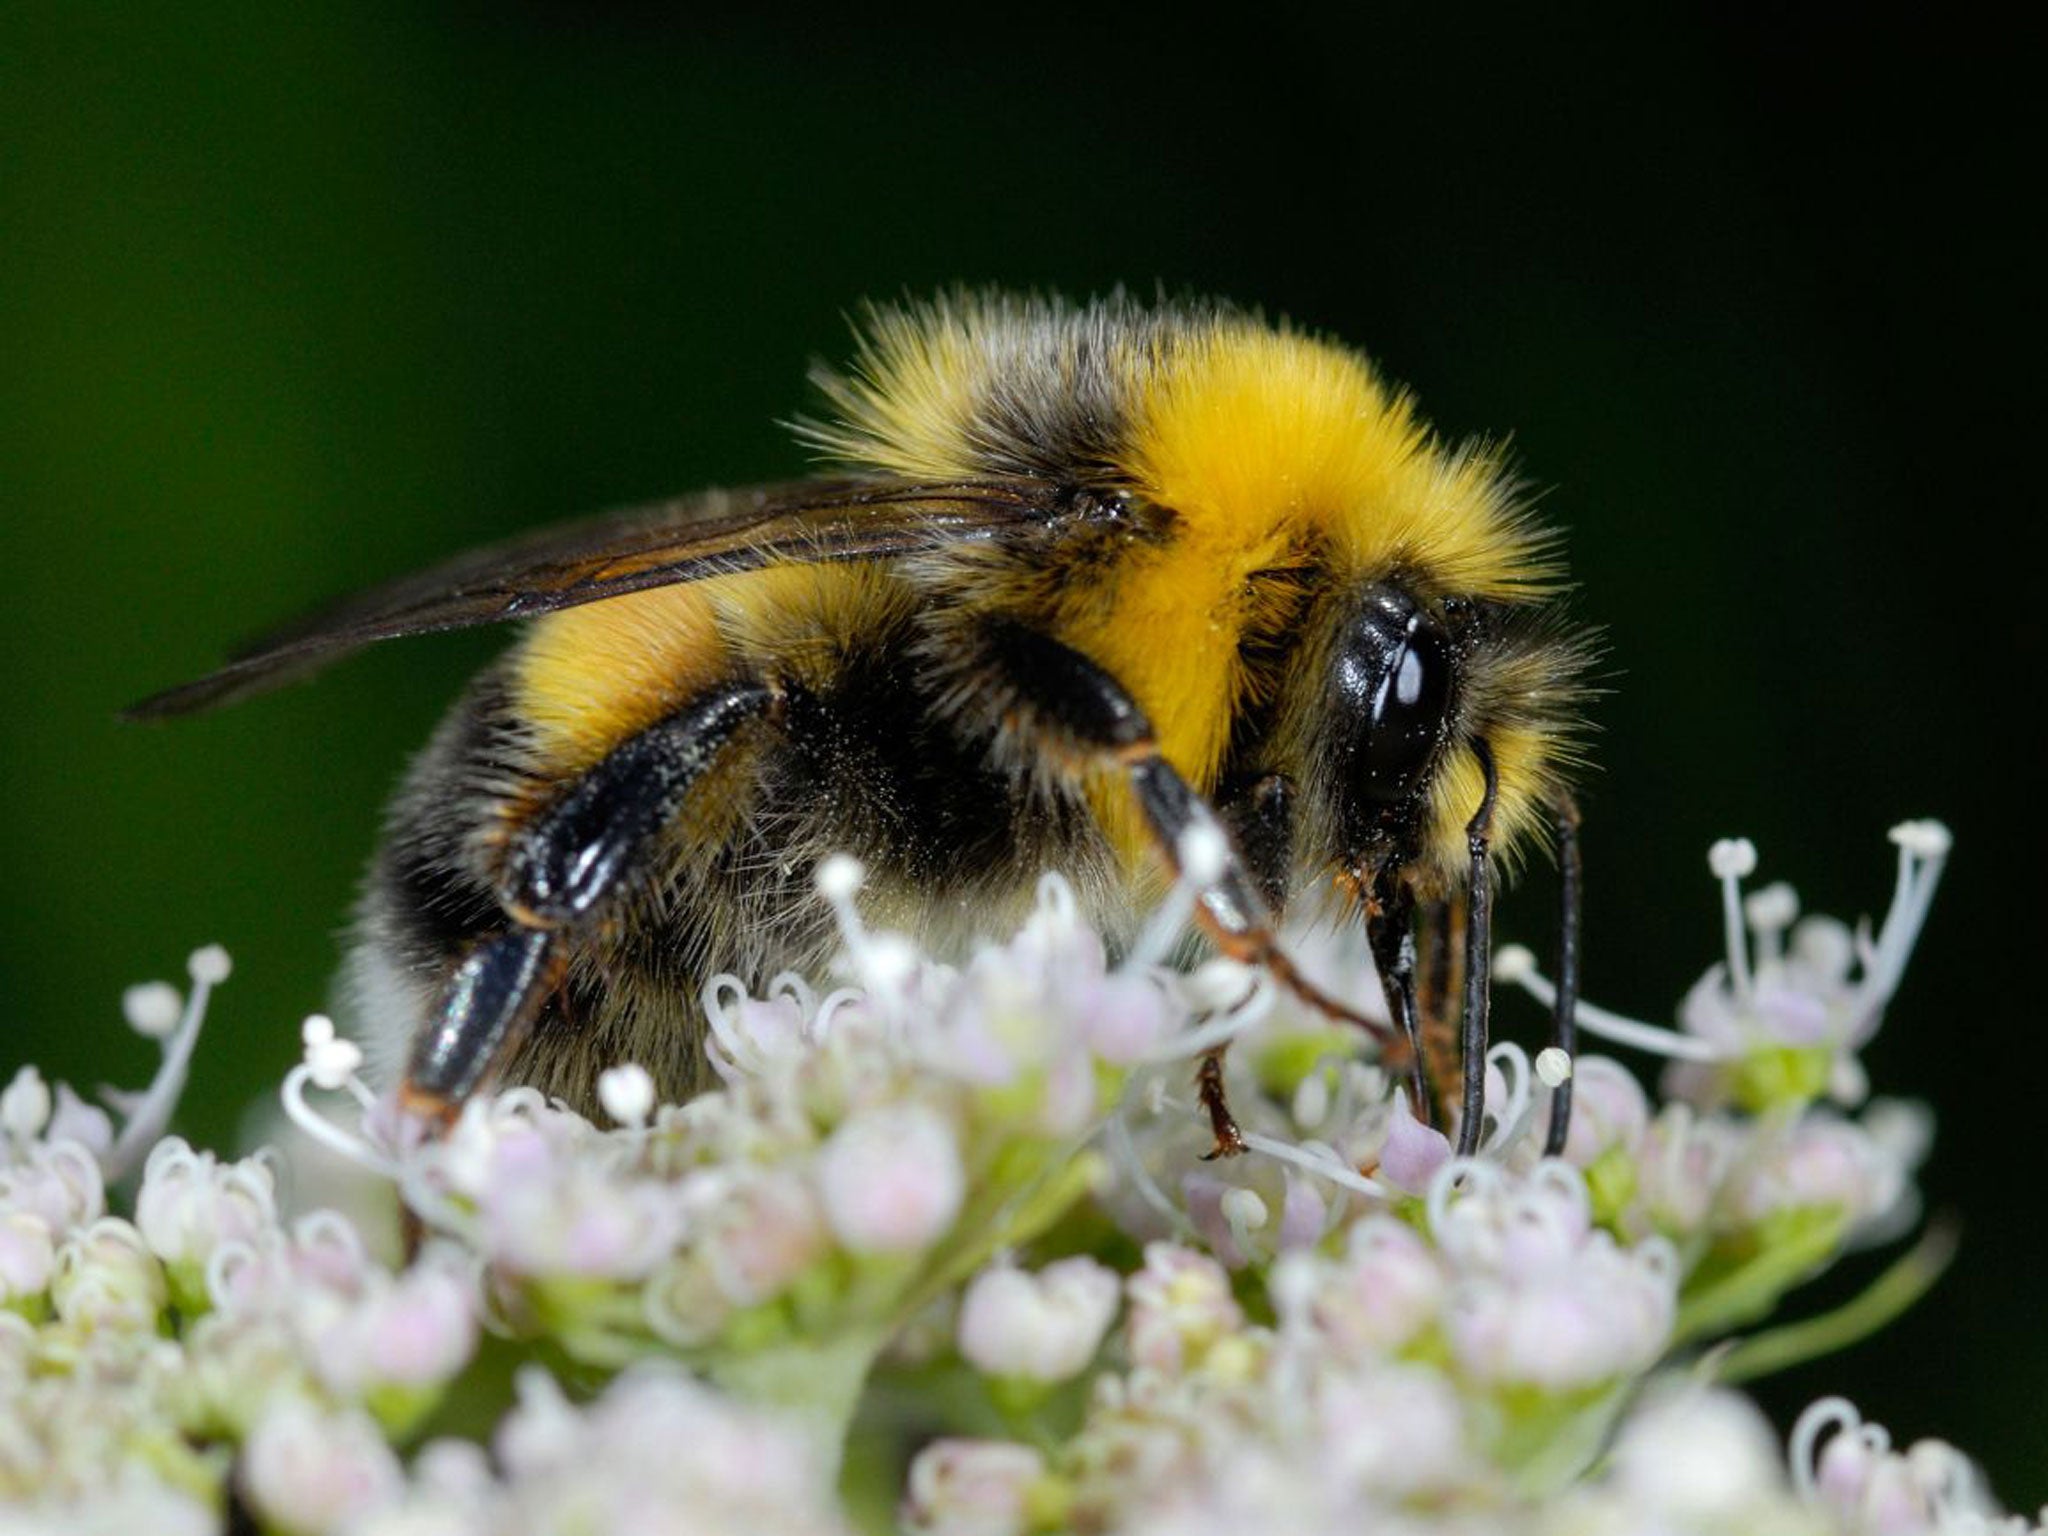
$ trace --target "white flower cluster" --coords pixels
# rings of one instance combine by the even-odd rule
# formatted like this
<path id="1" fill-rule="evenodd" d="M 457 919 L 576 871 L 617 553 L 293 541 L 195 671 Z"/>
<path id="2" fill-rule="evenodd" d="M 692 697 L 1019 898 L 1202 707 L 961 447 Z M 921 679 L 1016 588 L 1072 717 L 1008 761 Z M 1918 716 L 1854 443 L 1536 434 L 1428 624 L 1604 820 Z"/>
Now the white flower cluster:
<path id="1" fill-rule="evenodd" d="M 1774 890 L 1740 901 L 1745 845 L 1717 848 L 1732 947 L 1666 1032 L 1587 1009 L 1593 1028 L 1681 1059 L 1659 1107 L 1616 1060 L 1580 1057 L 1565 1155 L 1540 1155 L 1561 1060 L 1494 1047 L 1478 1156 L 1461 1159 L 1345 1033 L 1307 1015 L 1264 977 L 1220 961 L 1182 978 L 1157 967 L 1187 915 L 1186 891 L 1117 966 L 1053 877 L 1021 934 L 952 968 L 860 923 L 858 866 L 828 860 L 819 885 L 840 912 L 850 984 L 822 995 L 791 975 L 756 997 L 722 977 L 706 988 L 720 1091 L 657 1107 L 646 1074 L 624 1063 L 602 1079 L 603 1127 L 521 1088 L 476 1098 L 445 1136 L 420 1145 L 357 1074 L 361 1055 L 318 1016 L 284 1094 L 294 1118 L 403 1201 L 415 1251 L 394 1269 L 336 1212 L 281 1216 L 267 1157 L 227 1163 L 161 1135 L 224 955 L 195 955 L 191 1003 L 159 984 L 130 991 L 126 1013 L 165 1053 L 157 1085 L 105 1113 L 24 1068 L 0 1099 L 0 1527 L 41 1532 L 258 1530 L 300 1536 L 451 1536 L 572 1530 L 847 1531 L 839 1489 L 865 1490 L 861 1524 L 888 1518 L 875 1479 L 915 1450 L 894 1517 L 929 1536 L 1286 1531 L 1804 1533 L 2016 1532 L 1947 1447 L 1896 1452 L 1842 1404 L 1817 1405 L 1786 1458 L 1745 1400 L 1694 1382 L 1644 1390 L 1687 1351 L 1768 1316 L 1783 1293 L 1846 1248 L 1910 1226 L 1924 1117 L 1865 1097 L 1857 1057 L 1890 995 L 1938 874 L 1945 833 L 1902 828 L 1899 896 L 1875 939 L 1809 919 Z M 1216 1162 L 1189 1084 L 1193 1056 L 1229 1041 L 1232 1099 L 1253 1155 Z M 1353 998 L 1378 996 L 1368 964 L 1333 937 L 1296 934 L 1324 983 Z M 877 1404 L 909 1402 L 928 1444 L 902 1444 Z M 140 1163 L 131 1219 L 108 1214 L 108 1185 Z M 1527 957 L 1503 953 L 1502 970 L 1544 990 Z M 1753 1340 L 1699 1368 L 1763 1357 Z M 336 1120 L 313 1114 L 311 1091 L 341 1104 Z"/>
<path id="2" fill-rule="evenodd" d="M 694 1536 L 844 1536 L 848 1531 L 833 1492 L 830 1457 L 776 1416 L 738 1407 L 671 1368 L 644 1364 L 621 1374 L 588 1406 L 573 1405 L 546 1371 L 531 1366 L 517 1377 L 517 1398 L 485 1446 L 452 1437 L 429 1442 L 416 1455 L 409 1473 L 370 1421 L 358 1413 L 323 1412 L 298 1404 L 266 1418 L 248 1441 L 240 1476 L 248 1507 L 273 1528 L 291 1532 L 344 1532 L 348 1536 L 552 1536 L 565 1532 L 618 1533 L 688 1530 Z"/>
<path id="3" fill-rule="evenodd" d="M 808 1356 L 791 1388 L 814 1394 L 820 1345 L 847 1346 L 859 1371 L 914 1311 L 980 1267 L 997 1248 L 1027 1240 L 1085 1195 L 1097 1163 L 1084 1149 L 1115 1101 L 1130 1062 L 1161 1047 L 1176 1016 L 1164 980 L 1107 966 L 1100 937 L 1076 920 L 1068 887 L 1049 876 L 1036 913 L 1010 944 L 984 948 L 962 969 L 919 961 L 895 935 L 868 933 L 851 910 L 859 872 L 835 860 L 822 879 L 842 906 L 851 967 L 862 984 L 820 997 L 793 975 L 756 999 L 726 977 L 706 988 L 714 1054 L 727 1086 L 686 1104 L 651 1109 L 645 1074 L 629 1067 L 605 1075 L 604 1101 L 619 1125 L 605 1130 L 523 1089 L 472 1100 L 443 1140 L 401 1151 L 373 1105 L 356 1140 L 326 1120 L 312 1126 L 323 1139 L 396 1178 L 412 1211 L 479 1261 L 493 1323 L 512 1334 L 549 1337 L 583 1362 L 610 1368 L 650 1352 L 716 1361 L 743 1346 L 754 1357 L 779 1340 Z M 292 1095 L 302 1116 L 307 1082 L 369 1098 L 346 1059 L 328 1072 L 336 1044 L 325 1027 L 312 1032 Z"/>
<path id="4" fill-rule="evenodd" d="M 0 1099 L 0 1502 L 32 1496 L 45 1511 L 84 1508 L 110 1523 L 102 1502 L 113 1489 L 120 1509 L 156 1511 L 125 1529 L 211 1529 L 230 1450 L 311 1416 L 340 1416 L 390 1456 L 385 1437 L 405 1435 L 470 1360 L 477 1340 L 476 1293 L 463 1258 L 434 1247 L 396 1274 L 370 1259 L 354 1228 L 329 1212 L 282 1220 L 271 1165 L 261 1157 L 226 1164 L 174 1138 L 157 1141 L 143 1165 L 130 1219 L 108 1213 L 107 1188 L 133 1138 L 62 1086 L 53 1094 L 32 1067 L 20 1069 Z M 195 1002 L 187 1008 L 161 983 L 128 994 L 130 1023 L 167 1039 L 164 1074 L 181 1076 L 204 1013 L 205 989 L 225 977 L 225 955 L 210 949 L 194 956 Z M 170 1107 L 162 1075 L 149 1092 L 121 1103 L 127 1128 Z"/>

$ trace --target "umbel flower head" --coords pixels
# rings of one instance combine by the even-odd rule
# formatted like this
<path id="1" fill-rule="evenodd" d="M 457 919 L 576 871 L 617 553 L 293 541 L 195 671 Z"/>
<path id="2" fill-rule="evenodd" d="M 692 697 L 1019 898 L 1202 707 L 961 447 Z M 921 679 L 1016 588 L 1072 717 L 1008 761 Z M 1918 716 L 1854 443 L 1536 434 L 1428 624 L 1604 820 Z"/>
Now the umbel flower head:
<path id="1" fill-rule="evenodd" d="M 312 1174 L 318 1146 L 230 1161 L 162 1134 L 225 956 L 195 955 L 191 999 L 157 985 L 130 991 L 129 1020 L 164 1041 L 164 1070 L 149 1092 L 97 1109 L 24 1067 L 0 1096 L 0 1526 L 46 1531 L 249 1529 L 308 1536 L 636 1530 L 973 1533 L 1286 1531 L 1871 1532 L 2010 1529 L 1955 1451 L 1891 1445 L 1840 1403 L 1818 1404 L 1785 1451 L 1729 1380 L 1878 1324 L 1929 1283 L 1940 1256 L 1923 1241 L 1845 1312 L 1707 1347 L 1772 1316 L 1793 1287 L 1847 1249 L 1910 1228 L 1926 1115 L 1867 1095 L 1857 1061 L 1894 989 L 1938 875 L 1946 834 L 1902 828 L 1898 895 L 1874 935 L 1793 917 L 1789 895 L 1736 889 L 1754 855 L 1716 850 L 1731 946 L 1664 1031 L 1590 1010 L 1589 1027 L 1677 1058 L 1659 1103 L 1619 1060 L 1588 1054 L 1575 1063 L 1578 1113 L 1561 1157 L 1544 1157 L 1545 1105 L 1561 1063 L 1494 1046 L 1478 1155 L 1459 1159 L 1361 1049 L 1255 974 L 1219 961 L 1184 977 L 1162 969 L 1186 903 L 1115 964 L 1054 876 L 1022 931 L 948 967 L 860 920 L 858 866 L 834 860 L 820 874 L 846 939 L 841 985 L 787 975 L 758 997 L 723 976 L 705 984 L 720 1090 L 665 1106 L 631 1062 L 604 1076 L 602 1125 L 518 1088 L 472 1100 L 443 1139 L 408 1142 L 330 1020 L 311 1018 L 283 1097 L 295 1121 L 407 1216 L 409 1256 L 387 1262 L 359 1218 L 290 1209 L 280 1173 Z M 1190 1061 L 1225 1039 L 1250 1156 L 1208 1163 Z M 1347 997 L 1378 995 L 1368 960 L 1339 936 L 1301 933 L 1295 943 Z M 1502 968 L 1542 992 L 1533 964 L 1505 953 Z"/>

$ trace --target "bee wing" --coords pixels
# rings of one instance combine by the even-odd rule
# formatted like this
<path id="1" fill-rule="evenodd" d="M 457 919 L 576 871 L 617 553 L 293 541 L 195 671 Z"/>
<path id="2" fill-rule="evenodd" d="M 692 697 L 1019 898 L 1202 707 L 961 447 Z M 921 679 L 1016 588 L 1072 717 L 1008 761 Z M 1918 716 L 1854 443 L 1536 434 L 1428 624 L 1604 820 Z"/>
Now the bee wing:
<path id="1" fill-rule="evenodd" d="M 207 676 L 150 696 L 123 711 L 126 719 L 152 719 L 202 711 L 278 686 L 378 640 L 518 619 L 653 588 L 780 563 L 890 558 L 953 544 L 1018 537 L 1053 522 L 1089 518 L 1094 504 L 1043 481 L 1011 480 L 942 485 L 814 480 L 767 487 L 719 491 L 617 510 L 466 553 L 423 571 L 341 601 L 256 641 Z"/>

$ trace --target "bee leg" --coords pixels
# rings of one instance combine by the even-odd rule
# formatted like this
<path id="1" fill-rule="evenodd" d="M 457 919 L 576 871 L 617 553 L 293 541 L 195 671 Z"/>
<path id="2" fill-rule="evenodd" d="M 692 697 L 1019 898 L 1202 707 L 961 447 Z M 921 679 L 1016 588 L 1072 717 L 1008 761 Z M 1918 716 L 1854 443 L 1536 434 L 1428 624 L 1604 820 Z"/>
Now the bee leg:
<path id="1" fill-rule="evenodd" d="M 1234 849 L 1228 848 L 1221 872 L 1198 892 L 1195 913 L 1196 926 L 1229 958 L 1263 969 L 1304 1003 L 1331 1018 L 1358 1026 L 1379 1041 L 1388 1063 L 1405 1065 L 1409 1043 L 1381 1021 L 1364 1016 L 1330 996 L 1301 973 L 1281 946 L 1271 918 L 1251 876 Z M 1123 771 L 1158 847 L 1177 876 L 1183 874 L 1181 851 L 1185 835 L 1206 825 L 1217 826 L 1213 811 L 1161 755 L 1147 733 L 1142 740 L 1115 752 L 1109 760 Z"/>
<path id="2" fill-rule="evenodd" d="M 970 691 L 999 733 L 1021 738 L 1031 749 L 1073 768 L 1118 773 L 1130 787 L 1154 844 L 1176 876 L 1184 875 L 1183 850 L 1191 833 L 1213 828 L 1223 844 L 1222 867 L 1197 891 L 1195 923 L 1226 957 L 1261 968 L 1317 1012 L 1361 1027 L 1380 1041 L 1385 1058 L 1405 1065 L 1408 1044 L 1385 1024 L 1355 1012 L 1308 981 L 1282 949 L 1256 880 L 1213 809 L 1160 753 L 1150 722 L 1128 690 L 1092 660 L 1054 639 L 1006 619 L 985 624 L 969 639 L 982 686 Z M 1234 1155 L 1245 1148 L 1221 1096 L 1220 1071 L 1204 1062 L 1204 1101 L 1217 1137 L 1213 1155 Z"/>
<path id="3" fill-rule="evenodd" d="M 1292 783 L 1282 774 L 1266 773 L 1247 781 L 1238 781 L 1218 796 L 1216 809 L 1268 910 L 1277 916 L 1286 909 L 1293 855 L 1293 821 L 1296 792 Z"/>
<path id="4" fill-rule="evenodd" d="M 1229 1045 L 1225 1043 L 1203 1053 L 1198 1066 L 1196 1080 L 1198 1100 L 1211 1125 L 1212 1149 L 1200 1155 L 1203 1162 L 1240 1155 L 1248 1149 L 1228 1102 L 1223 1076 L 1223 1064 Z"/>
<path id="5" fill-rule="evenodd" d="M 1560 882 L 1560 924 L 1555 968 L 1556 988 L 1553 1010 L 1551 1044 L 1570 1058 L 1576 1056 L 1576 1007 L 1580 970 L 1580 920 L 1582 877 L 1579 808 L 1569 794 L 1560 794 L 1552 806 Z M 1543 1150 L 1548 1157 L 1562 1155 L 1568 1135 L 1574 1082 L 1569 1075 L 1552 1091 L 1551 1112 Z"/>
<path id="6" fill-rule="evenodd" d="M 422 1118 L 447 1121 L 532 1024 L 562 981 L 575 931 L 600 919 L 607 906 L 637 885 L 647 872 L 646 852 L 683 807 L 691 790 L 748 725 L 780 714 L 784 694 L 774 685 L 736 681 L 713 689 L 619 745 L 511 836 L 498 879 L 498 899 L 512 921 L 509 930 L 480 942 L 457 966 L 433 1019 L 418 1037 L 401 1089 L 401 1104 Z"/>
<path id="7" fill-rule="evenodd" d="M 417 1039 L 400 1091 L 400 1106 L 424 1121 L 447 1124 L 504 1052 L 530 1027 L 560 980 L 566 956 L 560 933 L 531 927 L 515 927 L 474 947 L 457 967 L 440 1000 L 436 1016 Z"/>
<path id="8" fill-rule="evenodd" d="M 1434 1099 L 1430 1124 L 1437 1125 L 1450 1106 L 1440 1085 L 1458 1076 L 1457 1000 L 1462 996 L 1462 970 L 1466 907 L 1461 895 L 1433 900 L 1418 909 L 1418 1000 L 1421 1030 L 1421 1048 Z"/>
<path id="9" fill-rule="evenodd" d="M 1489 1030 L 1490 982 L 1490 923 L 1492 888 L 1489 854 L 1491 822 L 1498 792 L 1498 777 L 1494 756 L 1483 738 L 1470 743 L 1482 769 L 1485 787 L 1480 806 L 1467 825 L 1469 868 L 1465 985 L 1461 1024 L 1462 1101 L 1456 1152 L 1459 1157 L 1469 1157 L 1477 1151 L 1483 1116 Z"/>
<path id="10" fill-rule="evenodd" d="M 1421 1011 L 1417 994 L 1417 914 L 1412 889 L 1390 869 L 1375 878 L 1375 888 L 1366 919 L 1368 941 L 1391 1015 L 1413 1053 L 1409 1069 L 1409 1089 L 1413 1111 L 1422 1123 L 1433 1127 L 1437 1120 L 1426 1074 L 1421 1028 Z"/>
<path id="11" fill-rule="evenodd" d="M 1231 786 L 1218 799 L 1217 810 L 1255 886 L 1271 912 L 1278 914 L 1286 904 L 1292 860 L 1294 790 L 1290 781 L 1280 774 L 1266 774 Z M 1237 1155 L 1245 1149 L 1242 1134 L 1228 1105 L 1223 1076 L 1228 1040 L 1202 1055 L 1197 1075 L 1198 1099 L 1210 1121 L 1214 1145 L 1202 1160 Z"/>

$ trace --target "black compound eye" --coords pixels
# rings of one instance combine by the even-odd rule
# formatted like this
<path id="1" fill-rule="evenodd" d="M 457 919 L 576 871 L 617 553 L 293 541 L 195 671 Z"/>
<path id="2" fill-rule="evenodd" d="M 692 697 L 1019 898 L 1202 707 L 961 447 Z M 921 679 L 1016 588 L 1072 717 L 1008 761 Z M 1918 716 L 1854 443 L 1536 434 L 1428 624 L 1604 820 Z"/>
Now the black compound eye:
<path id="1" fill-rule="evenodd" d="M 1410 797 L 1433 756 L 1449 723 L 1454 677 L 1452 640 L 1440 625 L 1399 590 L 1382 588 L 1371 594 L 1363 611 L 1348 625 L 1334 659 L 1332 684 L 1335 704 L 1345 722 L 1344 786 L 1356 798 L 1384 806 Z"/>

